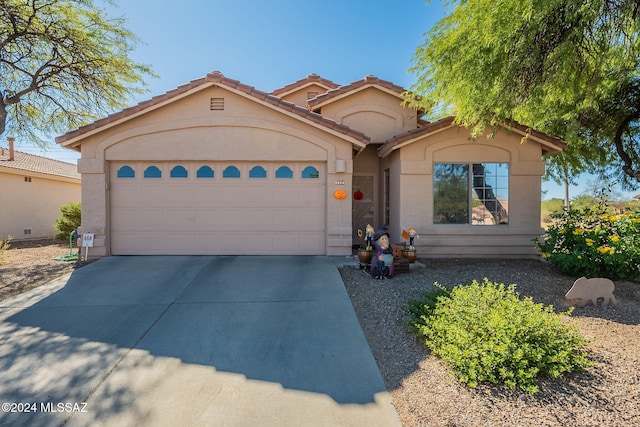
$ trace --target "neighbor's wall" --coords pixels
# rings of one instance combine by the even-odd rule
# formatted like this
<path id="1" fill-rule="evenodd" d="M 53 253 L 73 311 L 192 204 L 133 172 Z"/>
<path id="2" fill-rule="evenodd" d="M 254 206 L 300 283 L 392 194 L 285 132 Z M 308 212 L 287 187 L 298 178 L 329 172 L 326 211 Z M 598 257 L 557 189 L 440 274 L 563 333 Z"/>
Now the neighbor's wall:
<path id="1" fill-rule="evenodd" d="M 491 141 L 483 137 L 471 142 L 467 130 L 456 127 L 452 127 L 428 138 L 398 149 L 399 154 L 390 156 L 393 162 L 400 165 L 399 179 L 402 192 L 400 202 L 400 222 L 393 224 L 392 233 L 398 233 L 402 228 L 415 227 L 420 237 L 415 242 L 421 257 L 491 257 L 522 258 L 537 257 L 537 251 L 531 239 L 543 233 L 540 223 L 541 178 L 544 173 L 541 144 L 530 140 L 522 145 L 519 136 L 500 132 Z M 510 164 L 509 195 L 508 205 L 509 213 L 509 223 L 505 225 L 457 225 L 433 224 L 433 163 L 471 163 L 475 162 L 502 162 Z"/>
<path id="2" fill-rule="evenodd" d="M 53 228 L 56 218 L 61 216 L 60 207 L 71 202 L 79 203 L 81 199 L 81 187 L 80 180 L 53 176 L 45 174 L 13 170 L 7 171 L 0 171 L 0 230 L 0 239 L 6 239 L 9 235 L 15 240 L 45 238 L 51 238 L 57 234 L 57 230 Z"/>

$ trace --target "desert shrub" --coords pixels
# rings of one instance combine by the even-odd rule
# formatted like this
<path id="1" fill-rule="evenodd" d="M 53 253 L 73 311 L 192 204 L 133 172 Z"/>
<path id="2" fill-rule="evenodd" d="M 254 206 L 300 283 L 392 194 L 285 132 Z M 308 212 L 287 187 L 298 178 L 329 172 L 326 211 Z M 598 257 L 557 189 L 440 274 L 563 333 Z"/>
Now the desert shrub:
<path id="1" fill-rule="evenodd" d="M 0 239 L 0 265 L 3 263 L 6 252 L 10 247 L 10 243 L 13 237 L 9 236 L 4 240 Z"/>
<path id="2" fill-rule="evenodd" d="M 55 238 L 61 240 L 68 240 L 71 233 L 72 232 L 80 227 L 81 223 L 81 203 L 69 203 L 69 204 L 61 206 L 60 209 L 62 215 L 56 219 L 56 223 L 54 227 L 58 232 Z"/>
<path id="3" fill-rule="evenodd" d="M 604 277 L 614 280 L 640 280 L 640 209 L 615 215 L 608 213 L 599 207 L 594 209 L 571 210 L 553 215 L 555 222 L 547 230 L 543 237 L 534 240 L 543 258 L 550 262 L 559 272 L 573 276 Z"/>
<path id="4" fill-rule="evenodd" d="M 583 348 L 587 341 L 580 336 L 576 328 L 564 320 L 572 311 L 556 314 L 552 307 L 534 303 L 531 298 L 520 298 L 513 285 L 508 287 L 485 280 L 481 283 L 474 280 L 469 286 L 458 286 L 437 296 L 426 296 L 424 301 L 412 301 L 407 305 L 413 332 L 422 339 L 433 354 L 446 362 L 461 382 L 473 387 L 481 383 L 502 384 L 511 389 L 517 388 L 533 393 L 538 392 L 537 380 L 541 377 L 555 378 L 569 372 L 578 372 L 591 365 Z"/>

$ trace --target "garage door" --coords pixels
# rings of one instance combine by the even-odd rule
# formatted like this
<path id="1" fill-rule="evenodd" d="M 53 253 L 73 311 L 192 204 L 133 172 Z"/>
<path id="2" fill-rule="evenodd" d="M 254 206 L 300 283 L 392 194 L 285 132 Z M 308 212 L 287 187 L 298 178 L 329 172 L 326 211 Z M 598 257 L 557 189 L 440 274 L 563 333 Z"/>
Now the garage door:
<path id="1" fill-rule="evenodd" d="M 326 192 L 325 163 L 250 163 L 246 162 L 222 163 L 189 162 L 173 163 L 115 162 L 110 164 L 110 223 L 111 251 L 113 255 L 138 254 L 164 254 L 168 255 L 191 254 L 291 254 L 310 255 L 325 254 Z"/>

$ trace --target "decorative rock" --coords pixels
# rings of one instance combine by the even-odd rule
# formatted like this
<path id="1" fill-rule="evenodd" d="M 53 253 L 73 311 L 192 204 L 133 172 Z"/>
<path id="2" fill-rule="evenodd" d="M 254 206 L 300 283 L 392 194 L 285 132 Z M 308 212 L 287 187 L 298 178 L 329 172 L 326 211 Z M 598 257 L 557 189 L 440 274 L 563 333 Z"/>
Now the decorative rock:
<path id="1" fill-rule="evenodd" d="M 566 293 L 565 297 L 569 300 L 580 300 L 580 302 L 576 305 L 583 306 L 589 303 L 589 300 L 595 306 L 597 306 L 599 297 L 604 299 L 602 305 L 606 305 L 610 302 L 617 304 L 616 299 L 613 294 L 614 288 L 614 284 L 610 279 L 604 278 L 593 278 L 589 279 L 582 277 L 575 281 L 570 290 Z"/>

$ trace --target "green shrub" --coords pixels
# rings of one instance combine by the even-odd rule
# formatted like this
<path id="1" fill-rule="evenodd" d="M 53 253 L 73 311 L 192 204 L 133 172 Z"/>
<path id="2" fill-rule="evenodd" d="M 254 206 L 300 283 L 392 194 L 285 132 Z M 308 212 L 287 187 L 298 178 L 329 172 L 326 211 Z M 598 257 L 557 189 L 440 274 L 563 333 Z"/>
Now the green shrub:
<path id="1" fill-rule="evenodd" d="M 10 235 L 4 240 L 0 239 L 0 265 L 3 263 L 6 252 L 10 247 L 10 243 L 11 243 L 12 238 Z"/>
<path id="2" fill-rule="evenodd" d="M 553 215 L 555 222 L 542 238 L 534 240 L 543 257 L 562 273 L 574 276 L 597 277 L 606 277 L 613 280 L 640 280 L 640 209 L 616 215 L 609 214 L 601 208 L 592 209 L 586 208 L 582 210 L 571 210 Z"/>
<path id="3" fill-rule="evenodd" d="M 481 383 L 503 384 L 512 389 L 519 388 L 531 393 L 538 392 L 537 381 L 539 377 L 558 377 L 567 372 L 578 372 L 591 365 L 583 346 L 588 342 L 579 335 L 576 328 L 568 324 L 565 319 L 572 311 L 556 314 L 552 307 L 534 303 L 531 298 L 520 298 L 513 285 L 506 288 L 504 284 L 491 283 L 485 278 L 482 284 L 474 280 L 469 286 L 456 286 L 450 292 L 440 293 L 433 303 L 433 295 L 426 296 L 424 301 L 411 301 L 407 306 L 412 321 L 411 328 L 422 339 L 433 354 L 446 362 L 461 382 L 473 387 Z"/>
<path id="4" fill-rule="evenodd" d="M 61 240 L 68 240 L 71 233 L 72 232 L 80 227 L 81 223 L 81 203 L 69 203 L 69 204 L 61 206 L 60 209 L 62 216 L 56 219 L 56 223 L 53 227 L 59 231 L 55 238 Z"/>

